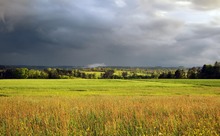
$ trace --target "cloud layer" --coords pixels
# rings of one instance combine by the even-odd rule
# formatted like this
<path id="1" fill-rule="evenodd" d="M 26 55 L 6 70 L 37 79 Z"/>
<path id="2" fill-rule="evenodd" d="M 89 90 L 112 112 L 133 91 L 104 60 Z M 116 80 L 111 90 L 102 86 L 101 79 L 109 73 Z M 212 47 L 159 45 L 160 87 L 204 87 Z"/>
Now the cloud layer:
<path id="1" fill-rule="evenodd" d="M 44 65 L 83 65 L 103 63 L 107 65 L 132 66 L 177 66 L 181 65 L 186 66 L 195 66 L 213 62 L 220 59 L 220 8 L 220 2 L 217 0 L 212 0 L 208 1 L 204 0 L 130 0 L 107 0 L 103 1 L 93 0 L 31 0 L 0 0 L 0 64 L 7 64 Z"/>

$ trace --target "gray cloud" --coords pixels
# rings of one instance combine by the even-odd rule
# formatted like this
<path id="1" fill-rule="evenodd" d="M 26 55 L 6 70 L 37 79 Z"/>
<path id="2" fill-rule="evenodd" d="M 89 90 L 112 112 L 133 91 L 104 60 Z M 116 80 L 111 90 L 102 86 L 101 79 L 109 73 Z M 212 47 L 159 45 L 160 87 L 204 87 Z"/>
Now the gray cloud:
<path id="1" fill-rule="evenodd" d="M 148 66 L 162 65 L 165 66 L 176 66 L 181 65 L 188 66 L 201 65 L 205 63 L 211 63 L 220 59 L 219 44 L 220 31 L 218 21 L 218 16 L 213 17 L 208 23 L 193 23 L 189 20 L 171 15 L 176 14 L 182 9 L 199 10 L 208 18 L 212 18 L 209 15 L 209 10 L 217 8 L 218 1 L 212 1 L 214 4 L 204 1 L 198 2 L 197 0 L 191 1 L 177 0 L 179 1 L 169 0 L 164 1 L 158 0 L 153 1 L 147 0 L 139 0 L 135 1 L 131 0 L 108 0 L 104 1 L 92 0 L 79 1 L 81 0 L 50 0 L 46 1 L 42 0 L 0 0 L 0 60 L 1 64 L 17 64 L 40 65 L 86 65 L 90 64 L 103 63 L 107 65 Z"/>
<path id="2" fill-rule="evenodd" d="M 194 5 L 193 6 L 198 9 L 203 10 L 218 9 L 220 8 L 220 1 L 218 0 L 192 0 L 192 1 Z"/>

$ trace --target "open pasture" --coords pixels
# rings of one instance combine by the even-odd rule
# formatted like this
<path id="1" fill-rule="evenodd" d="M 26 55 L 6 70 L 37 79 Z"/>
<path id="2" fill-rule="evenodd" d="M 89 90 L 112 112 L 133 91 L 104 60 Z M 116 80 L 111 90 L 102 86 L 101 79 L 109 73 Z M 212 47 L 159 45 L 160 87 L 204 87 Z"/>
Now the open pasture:
<path id="1" fill-rule="evenodd" d="M 220 80 L 96 80 L 74 79 L 72 80 L 0 80 L 0 135 L 133 135 L 216 135 L 220 134 Z"/>

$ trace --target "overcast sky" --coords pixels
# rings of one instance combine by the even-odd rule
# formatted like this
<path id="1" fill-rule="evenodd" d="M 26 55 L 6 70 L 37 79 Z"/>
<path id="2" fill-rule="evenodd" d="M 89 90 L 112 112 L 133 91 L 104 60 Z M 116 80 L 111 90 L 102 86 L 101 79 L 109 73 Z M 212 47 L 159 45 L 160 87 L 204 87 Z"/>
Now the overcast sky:
<path id="1" fill-rule="evenodd" d="M 130 66 L 200 66 L 204 64 L 212 64 L 216 61 L 220 61 L 220 0 L 0 0 L 0 64 L 13 65 L 21 64 L 22 65 L 65 65 L 84 66 L 89 65 Z"/>

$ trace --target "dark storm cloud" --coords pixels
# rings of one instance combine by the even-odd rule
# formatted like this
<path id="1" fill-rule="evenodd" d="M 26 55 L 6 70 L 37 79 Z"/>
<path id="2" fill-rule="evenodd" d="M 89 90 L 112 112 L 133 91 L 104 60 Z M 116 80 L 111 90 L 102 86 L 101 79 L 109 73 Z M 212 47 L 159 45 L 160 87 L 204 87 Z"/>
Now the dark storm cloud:
<path id="1" fill-rule="evenodd" d="M 220 59 L 218 49 L 219 39 L 219 28 L 218 21 L 213 25 L 209 23 L 202 24 L 190 23 L 183 19 L 173 16 L 169 16 L 169 13 L 178 13 L 181 8 L 196 10 L 204 10 L 205 15 L 209 9 L 217 9 L 219 2 L 214 0 L 212 2 L 192 0 L 194 1 L 178 0 L 179 1 L 170 0 L 163 1 L 159 0 L 152 1 L 148 0 L 108 0 L 103 1 L 93 0 L 34 0 L 0 0 L 0 63 L 5 64 L 56 65 L 86 65 L 90 64 L 117 65 L 129 65 L 134 66 L 139 65 L 150 66 L 161 65 L 168 66 L 183 65 L 187 66 L 196 65 L 200 65 Z"/>
<path id="2" fill-rule="evenodd" d="M 176 37 L 176 39 L 181 41 L 182 40 L 199 40 L 208 38 L 206 39 L 210 40 L 214 40 L 216 38 L 214 37 L 220 36 L 220 27 L 216 26 L 212 26 L 204 24 L 200 24 L 198 25 L 190 25 L 186 26 L 187 32 L 183 33 L 178 35 L 178 37 Z"/>

